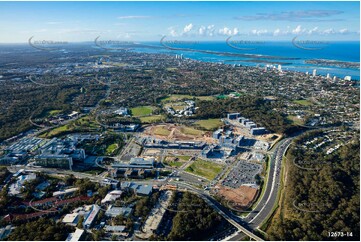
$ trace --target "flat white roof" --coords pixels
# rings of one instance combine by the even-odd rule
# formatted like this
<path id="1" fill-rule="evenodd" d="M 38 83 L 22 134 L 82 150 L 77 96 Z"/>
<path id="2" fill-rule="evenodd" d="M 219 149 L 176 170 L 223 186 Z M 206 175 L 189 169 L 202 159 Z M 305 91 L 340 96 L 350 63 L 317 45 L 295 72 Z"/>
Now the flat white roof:
<path id="1" fill-rule="evenodd" d="M 79 241 L 81 237 L 84 232 L 84 230 L 76 228 L 76 231 L 74 233 L 70 233 L 67 238 L 66 241 Z"/>
<path id="2" fill-rule="evenodd" d="M 78 213 L 74 213 L 70 214 L 65 214 L 67 215 L 63 218 L 62 222 L 67 223 L 73 223 L 76 219 L 78 215 Z"/>
<path id="3" fill-rule="evenodd" d="M 57 191 L 53 193 L 53 196 L 63 195 L 69 193 L 74 192 L 80 189 L 78 188 L 69 188 L 71 189 L 67 189 L 63 191 Z"/>

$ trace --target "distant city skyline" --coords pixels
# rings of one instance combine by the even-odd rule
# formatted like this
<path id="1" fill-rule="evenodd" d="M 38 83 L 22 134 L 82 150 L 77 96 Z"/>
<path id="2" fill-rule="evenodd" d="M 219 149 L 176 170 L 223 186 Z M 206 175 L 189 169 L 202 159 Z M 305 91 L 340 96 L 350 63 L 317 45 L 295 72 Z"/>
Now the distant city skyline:
<path id="1" fill-rule="evenodd" d="M 311 39 L 320 40 L 340 41 L 351 40 L 359 41 L 360 29 L 360 2 L 353 2 L 0 2 L 0 26 L 2 30 L 0 37 L 0 43 L 25 43 L 34 35 L 34 39 L 43 40 L 77 42 L 92 41 L 100 35 L 102 39 L 132 41 L 159 41 L 162 36 L 166 36 L 170 39 L 177 39 L 207 41 L 220 41 L 232 36 L 244 39 L 276 41 L 289 40 L 296 36 L 306 36 Z"/>

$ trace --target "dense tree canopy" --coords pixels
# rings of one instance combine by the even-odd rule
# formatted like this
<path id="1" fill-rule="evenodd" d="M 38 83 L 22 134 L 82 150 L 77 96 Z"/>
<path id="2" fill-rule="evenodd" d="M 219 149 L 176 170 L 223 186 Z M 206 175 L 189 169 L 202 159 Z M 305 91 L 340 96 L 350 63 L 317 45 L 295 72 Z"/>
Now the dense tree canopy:
<path id="1" fill-rule="evenodd" d="M 168 240 L 189 240 L 190 238 L 193 240 L 200 240 L 205 239 L 210 232 L 221 222 L 221 218 L 212 208 L 207 205 L 205 201 L 197 196 L 191 193 L 186 192 L 180 200 L 177 206 L 177 210 L 183 212 L 177 212 L 173 220 L 173 225 L 171 230 L 168 236 Z"/>
<path id="2" fill-rule="evenodd" d="M 7 240 L 12 241 L 64 241 L 69 233 L 73 232 L 75 229 L 62 223 L 56 223 L 51 219 L 41 218 L 32 222 L 28 222 L 16 227 L 14 231 L 10 234 Z"/>
<path id="3" fill-rule="evenodd" d="M 321 164 L 317 170 L 303 170 L 294 165 L 289 161 L 289 171 L 287 175 L 287 186 L 285 189 L 285 204 L 282 208 L 283 214 L 275 223 L 271 223 L 269 230 L 270 239 L 275 240 L 360 240 L 360 215 L 359 178 L 360 156 L 359 152 L 360 146 L 359 140 L 355 139 L 327 158 L 322 155 L 302 153 L 299 149 L 293 149 L 288 160 L 293 160 L 295 158 L 306 160 L 312 159 L 312 164 Z M 331 237 L 329 232 L 340 232 L 349 233 L 349 236 L 341 236 Z"/>

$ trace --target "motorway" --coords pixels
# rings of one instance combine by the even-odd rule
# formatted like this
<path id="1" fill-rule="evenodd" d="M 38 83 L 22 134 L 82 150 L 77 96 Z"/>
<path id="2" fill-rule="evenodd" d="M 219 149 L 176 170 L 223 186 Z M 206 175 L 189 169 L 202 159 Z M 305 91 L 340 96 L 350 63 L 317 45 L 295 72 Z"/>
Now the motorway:
<path id="1" fill-rule="evenodd" d="M 291 137 L 287 139 L 283 140 L 275 147 L 274 153 L 271 157 L 270 162 L 270 168 L 269 175 L 265 192 L 258 204 L 248 215 L 244 220 L 245 222 L 249 223 L 252 228 L 258 228 L 261 224 L 268 216 L 272 211 L 272 209 L 276 203 L 280 185 L 282 160 L 284 154 L 290 144 L 292 141 Z"/>
<path id="2" fill-rule="evenodd" d="M 246 217 L 242 219 L 252 230 L 258 229 L 259 227 L 271 214 L 275 204 L 276 204 L 279 190 L 280 186 L 281 173 L 282 161 L 283 157 L 292 141 L 292 138 L 288 138 L 280 141 L 274 148 L 274 152 L 270 160 L 270 168 L 267 182 L 266 189 L 262 197 L 259 201 L 257 205 Z M 241 240 L 245 236 L 242 234 L 238 234 L 228 240 L 235 241 Z"/>

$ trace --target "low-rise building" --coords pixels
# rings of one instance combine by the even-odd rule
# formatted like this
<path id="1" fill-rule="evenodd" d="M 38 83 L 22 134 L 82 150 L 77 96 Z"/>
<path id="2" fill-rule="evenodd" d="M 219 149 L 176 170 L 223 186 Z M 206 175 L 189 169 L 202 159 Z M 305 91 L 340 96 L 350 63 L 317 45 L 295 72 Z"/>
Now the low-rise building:
<path id="1" fill-rule="evenodd" d="M 115 217 L 119 215 L 121 215 L 125 217 L 129 217 L 129 216 L 132 212 L 132 208 L 124 207 L 115 207 L 111 205 L 111 207 L 110 205 L 105 213 L 105 215 L 111 217 Z"/>
<path id="2" fill-rule="evenodd" d="M 102 204 L 112 202 L 116 200 L 116 199 L 121 197 L 122 191 L 120 190 L 116 190 L 109 192 L 101 202 Z"/>
<path id="3" fill-rule="evenodd" d="M 72 194 L 76 192 L 76 191 L 80 189 L 78 188 L 70 188 L 68 189 L 59 191 L 53 192 L 53 197 L 58 196 L 62 196 Z"/>
<path id="4" fill-rule="evenodd" d="M 94 220 L 95 222 L 96 217 L 100 210 L 100 207 L 98 205 L 94 204 L 94 206 L 93 204 L 91 210 L 87 216 L 84 220 L 83 225 L 84 228 L 87 229 L 91 228 L 91 225 L 92 227 Z"/>
<path id="5" fill-rule="evenodd" d="M 81 240 L 84 233 L 84 230 L 83 229 L 79 229 L 77 227 L 74 233 L 70 233 L 66 239 L 66 241 L 79 241 Z"/>
<path id="6" fill-rule="evenodd" d="M 78 213 L 72 213 L 70 214 L 66 214 L 62 221 L 64 223 L 74 226 L 76 226 L 78 221 L 79 215 Z"/>
<path id="7" fill-rule="evenodd" d="M 121 185 L 121 189 L 134 192 L 138 195 L 143 196 L 148 196 L 152 193 L 153 189 L 152 185 L 148 184 L 137 184 L 133 182 L 122 182 Z"/>
<path id="8" fill-rule="evenodd" d="M 125 231 L 126 227 L 124 226 L 114 226 L 106 225 L 104 228 L 104 229 L 106 232 L 117 233 L 123 233 Z"/>

